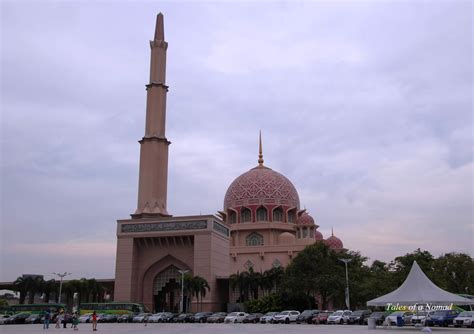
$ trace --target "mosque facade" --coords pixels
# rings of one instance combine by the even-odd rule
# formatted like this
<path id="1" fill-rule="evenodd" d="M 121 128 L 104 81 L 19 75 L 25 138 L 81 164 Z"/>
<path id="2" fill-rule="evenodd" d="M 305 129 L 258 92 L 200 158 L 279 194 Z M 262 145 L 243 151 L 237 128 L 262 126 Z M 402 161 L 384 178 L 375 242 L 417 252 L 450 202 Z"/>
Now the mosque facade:
<path id="1" fill-rule="evenodd" d="M 117 220 L 117 244 L 114 301 L 129 301 L 142 303 L 150 310 L 165 310 L 177 311 L 182 309 L 180 283 L 184 273 L 202 277 L 209 283 L 209 289 L 199 306 L 199 310 L 208 311 L 226 310 L 226 304 L 237 302 L 229 287 L 229 276 L 235 273 L 251 270 L 261 272 L 277 267 L 286 267 L 297 253 L 315 242 L 323 242 L 333 249 L 343 249 L 343 242 L 333 234 L 326 240 L 318 230 L 318 226 L 307 210 L 301 208 L 298 192 L 289 179 L 265 165 L 262 150 L 262 140 L 260 135 L 257 166 L 242 174 L 232 181 L 225 195 L 223 209 L 216 214 L 187 216 L 172 216 L 167 209 L 168 150 L 170 143 L 165 134 L 166 116 L 166 98 L 168 90 L 166 83 L 166 53 L 168 45 L 164 38 L 163 14 L 157 16 L 154 39 L 150 41 L 151 53 L 150 78 L 146 86 L 147 94 L 145 134 L 140 141 L 140 162 L 138 200 L 137 207 L 130 219 Z M 196 300 L 185 301 L 195 312 L 198 308 Z"/>

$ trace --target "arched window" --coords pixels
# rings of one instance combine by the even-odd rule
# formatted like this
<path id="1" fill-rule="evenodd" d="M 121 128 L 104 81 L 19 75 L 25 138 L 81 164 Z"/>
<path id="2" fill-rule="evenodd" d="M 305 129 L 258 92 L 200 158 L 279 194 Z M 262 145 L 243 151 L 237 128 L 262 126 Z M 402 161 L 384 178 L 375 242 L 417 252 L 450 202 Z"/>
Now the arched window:
<path id="1" fill-rule="evenodd" d="M 267 209 L 263 207 L 261 207 L 257 209 L 257 221 L 266 221 L 268 220 L 267 213 Z"/>
<path id="2" fill-rule="evenodd" d="M 312 226 L 310 229 L 310 238 L 314 238 L 314 229 Z"/>
<path id="3" fill-rule="evenodd" d="M 306 238 L 308 235 L 308 229 L 309 228 L 305 227 L 303 229 L 303 236 L 301 237 Z"/>
<path id="4" fill-rule="evenodd" d="M 246 237 L 246 245 L 249 246 L 259 246 L 264 244 L 263 236 L 258 233 L 254 232 L 253 232 Z"/>
<path id="5" fill-rule="evenodd" d="M 243 208 L 241 212 L 241 221 L 242 223 L 251 222 L 251 213 L 250 209 L 246 208 Z"/>
<path id="6" fill-rule="evenodd" d="M 288 212 L 288 222 L 290 223 L 294 223 L 295 221 L 295 210 L 291 210 L 289 211 Z"/>
<path id="7" fill-rule="evenodd" d="M 229 223 L 231 224 L 235 224 L 237 221 L 237 216 L 235 211 L 231 210 L 228 211 L 228 215 Z"/>
<path id="8" fill-rule="evenodd" d="M 299 227 L 297 230 L 297 238 L 300 239 L 301 237 L 301 230 Z"/>
<path id="9" fill-rule="evenodd" d="M 279 207 L 273 210 L 273 221 L 283 222 L 283 211 L 281 207 Z"/>

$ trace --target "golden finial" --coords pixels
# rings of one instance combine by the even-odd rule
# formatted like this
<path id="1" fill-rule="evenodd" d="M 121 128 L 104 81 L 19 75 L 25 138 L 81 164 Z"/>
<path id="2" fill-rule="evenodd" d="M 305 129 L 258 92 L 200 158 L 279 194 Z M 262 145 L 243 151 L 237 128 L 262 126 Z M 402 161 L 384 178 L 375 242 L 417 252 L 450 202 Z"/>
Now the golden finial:
<path id="1" fill-rule="evenodd" d="M 262 140 L 261 131 L 260 129 L 259 136 L 259 157 L 258 162 L 259 166 L 263 166 L 264 160 L 263 161 L 262 144 Z"/>
<path id="2" fill-rule="evenodd" d="M 332 236 L 334 236 L 333 230 L 333 226 L 332 229 Z"/>

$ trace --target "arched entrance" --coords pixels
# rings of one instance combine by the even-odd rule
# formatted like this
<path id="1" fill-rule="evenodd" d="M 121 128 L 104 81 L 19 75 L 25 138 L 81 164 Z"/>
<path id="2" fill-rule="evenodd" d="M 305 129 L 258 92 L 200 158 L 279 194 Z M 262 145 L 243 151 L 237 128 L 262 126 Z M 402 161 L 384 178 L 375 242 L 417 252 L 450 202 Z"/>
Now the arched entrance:
<path id="1" fill-rule="evenodd" d="M 153 283 L 153 303 L 155 312 L 167 311 L 176 313 L 180 311 L 181 291 L 181 277 L 177 267 L 172 264 L 155 276 Z"/>

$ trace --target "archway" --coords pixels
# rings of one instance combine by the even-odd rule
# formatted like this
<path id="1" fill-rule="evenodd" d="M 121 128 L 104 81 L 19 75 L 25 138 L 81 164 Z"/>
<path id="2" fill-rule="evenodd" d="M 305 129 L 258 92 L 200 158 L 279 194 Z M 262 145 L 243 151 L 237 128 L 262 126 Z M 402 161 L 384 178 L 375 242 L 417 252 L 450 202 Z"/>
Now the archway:
<path id="1" fill-rule="evenodd" d="M 167 311 L 176 313 L 180 311 L 181 292 L 180 277 L 179 269 L 175 265 L 171 265 L 154 277 L 153 286 L 153 294 L 154 308 L 155 312 Z"/>

